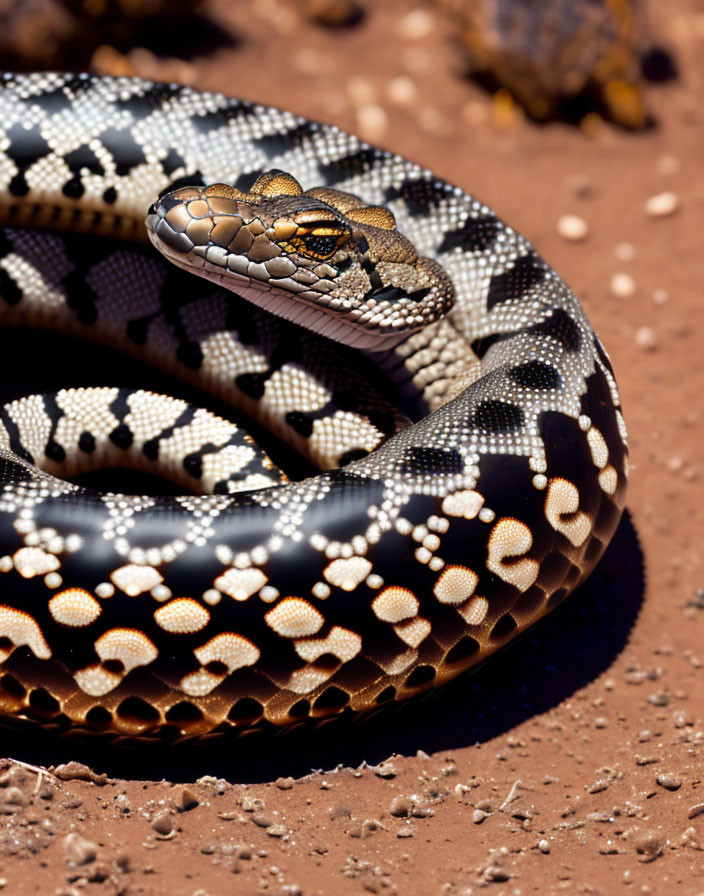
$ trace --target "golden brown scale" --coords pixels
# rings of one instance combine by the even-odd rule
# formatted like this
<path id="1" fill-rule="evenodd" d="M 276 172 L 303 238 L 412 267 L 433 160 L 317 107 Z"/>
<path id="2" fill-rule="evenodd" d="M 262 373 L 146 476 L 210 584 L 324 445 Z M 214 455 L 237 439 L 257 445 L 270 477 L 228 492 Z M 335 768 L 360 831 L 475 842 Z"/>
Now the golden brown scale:
<path id="1" fill-rule="evenodd" d="M 343 214 L 347 215 L 348 210 L 365 207 L 366 203 L 361 198 L 349 193 L 328 187 L 314 187 L 307 191 L 307 194 L 315 197 L 335 208 Z"/>

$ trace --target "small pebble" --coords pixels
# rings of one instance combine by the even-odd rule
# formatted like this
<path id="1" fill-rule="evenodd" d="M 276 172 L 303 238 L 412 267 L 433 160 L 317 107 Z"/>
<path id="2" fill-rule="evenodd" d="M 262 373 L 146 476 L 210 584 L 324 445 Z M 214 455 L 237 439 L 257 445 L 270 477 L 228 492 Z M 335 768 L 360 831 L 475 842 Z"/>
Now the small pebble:
<path id="1" fill-rule="evenodd" d="M 490 813 L 479 809 L 475 809 L 473 813 L 472 819 L 474 824 L 481 824 L 488 816 L 489 818 Z"/>
<path id="2" fill-rule="evenodd" d="M 660 760 L 660 758 L 655 756 L 648 756 L 636 755 L 635 760 L 637 766 L 645 766 L 658 763 Z"/>
<path id="3" fill-rule="evenodd" d="M 411 812 L 412 817 L 417 818 L 427 818 L 435 816 L 435 810 L 430 807 L 426 806 L 414 806 Z"/>
<path id="4" fill-rule="evenodd" d="M 592 812 L 587 814 L 587 819 L 594 822 L 599 823 L 611 823 L 614 821 L 614 817 L 610 813 L 604 812 Z"/>
<path id="5" fill-rule="evenodd" d="M 411 40 L 419 40 L 428 36 L 433 31 L 434 23 L 432 16 L 424 9 L 419 8 L 409 12 L 403 16 L 399 22 L 398 29 L 400 35 L 405 38 Z"/>
<path id="6" fill-rule="evenodd" d="M 687 816 L 690 820 L 701 815 L 704 814 L 704 803 L 702 803 L 693 805 L 688 811 Z"/>
<path id="7" fill-rule="evenodd" d="M 485 799 L 479 801 L 475 804 L 475 808 L 483 812 L 490 814 L 495 811 L 495 807 L 491 800 Z"/>
<path id="8" fill-rule="evenodd" d="M 170 815 L 165 814 L 156 818 L 152 823 L 152 827 L 160 836 L 167 836 L 171 834 L 174 828 L 173 821 Z"/>
<path id="9" fill-rule="evenodd" d="M 662 854 L 664 847 L 664 841 L 661 835 L 653 832 L 646 833 L 637 839 L 635 843 L 636 852 L 644 857 L 642 861 L 648 862 L 653 861 Z"/>
<path id="10" fill-rule="evenodd" d="M 252 820 L 257 827 L 268 828 L 274 824 L 274 819 L 266 813 L 262 812 L 255 812 L 252 816 Z"/>
<path id="11" fill-rule="evenodd" d="M 641 669 L 631 669 L 626 673 L 625 679 L 628 684 L 639 685 L 645 681 L 647 677 L 647 673 Z"/>
<path id="12" fill-rule="evenodd" d="M 655 333 L 650 327 L 642 326 L 637 329 L 635 336 L 635 340 L 638 347 L 649 351 L 654 350 L 657 346 L 657 339 Z"/>
<path id="13" fill-rule="evenodd" d="M 682 786 L 682 779 L 677 776 L 670 774 L 661 774 L 656 777 L 656 783 L 662 787 L 669 791 L 676 791 Z"/>
<path id="14" fill-rule="evenodd" d="M 129 799 L 124 792 L 115 797 L 115 804 L 117 808 L 121 811 L 126 814 L 130 812 L 132 807 Z"/>
<path id="15" fill-rule="evenodd" d="M 679 200 L 677 194 L 671 191 L 667 191 L 650 197 L 645 204 L 646 214 L 651 217 L 664 217 L 672 215 L 679 209 Z"/>
<path id="16" fill-rule="evenodd" d="M 568 214 L 560 217 L 557 224 L 557 230 L 560 236 L 569 241 L 583 241 L 588 235 L 589 229 L 586 221 L 581 217 L 576 215 Z"/>
<path id="17" fill-rule="evenodd" d="M 549 854 L 550 850 L 550 845 L 548 840 L 544 839 L 539 841 L 538 846 L 539 850 L 544 854 Z"/>
<path id="18" fill-rule="evenodd" d="M 219 819 L 227 821 L 231 821 L 245 818 L 239 812 L 232 810 L 234 811 L 226 811 L 217 813 Z"/>
<path id="19" fill-rule="evenodd" d="M 700 852 L 702 848 L 697 835 L 697 830 L 694 826 L 690 826 L 682 833 L 681 838 L 682 845 L 687 846 Z"/>
<path id="20" fill-rule="evenodd" d="M 3 802 L 7 805 L 21 807 L 25 805 L 26 801 L 25 795 L 19 787 L 11 786 L 5 790 L 2 796 Z"/>
<path id="21" fill-rule="evenodd" d="M 179 812 L 189 811 L 199 805 L 199 798 L 187 787 L 181 787 L 176 789 L 172 799 L 174 805 Z"/>
<path id="22" fill-rule="evenodd" d="M 590 794 L 596 794 L 605 791 L 609 787 L 611 782 L 606 779 L 601 778 L 603 779 L 599 779 L 587 788 L 587 792 Z"/>
<path id="23" fill-rule="evenodd" d="M 276 838 L 280 838 L 285 836 L 287 832 L 287 828 L 282 824 L 273 824 L 266 828 L 266 834 L 271 837 Z"/>
<path id="24" fill-rule="evenodd" d="M 377 819 L 367 819 L 362 823 L 361 830 L 363 837 L 370 837 L 384 827 Z"/>
<path id="25" fill-rule="evenodd" d="M 364 136 L 372 140 L 378 140 L 383 136 L 388 127 L 388 116 L 385 110 L 377 104 L 368 104 L 360 107 L 357 111 L 358 128 L 363 132 Z"/>
<path id="26" fill-rule="evenodd" d="M 281 790 L 289 790 L 293 788 L 295 782 L 292 777 L 279 777 L 275 783 L 277 788 Z"/>
<path id="27" fill-rule="evenodd" d="M 655 692 L 647 697 L 647 702 L 653 705 L 661 707 L 665 707 L 669 705 L 669 695 L 665 692 Z"/>
<path id="28" fill-rule="evenodd" d="M 621 272 L 613 275 L 610 282 L 610 290 L 613 295 L 620 298 L 624 298 L 632 296 L 635 292 L 636 288 L 635 280 L 629 273 Z"/>
<path id="29" fill-rule="evenodd" d="M 381 778 L 390 779 L 396 777 L 397 773 L 396 767 L 391 762 L 387 761 L 371 768 L 375 775 Z"/>
<path id="30" fill-rule="evenodd" d="M 685 710 L 676 710 L 672 716 L 674 727 L 680 729 L 695 725 L 692 719 Z"/>
<path id="31" fill-rule="evenodd" d="M 48 781 L 44 780 L 40 785 L 37 794 L 40 799 L 47 801 L 53 800 L 54 796 L 54 791 L 52 787 Z"/>
<path id="32" fill-rule="evenodd" d="M 72 832 L 65 837 L 64 842 L 64 846 L 66 861 L 73 866 L 80 866 L 94 861 L 97 855 L 98 846 L 95 843 L 82 837 L 77 832 Z"/>
<path id="33" fill-rule="evenodd" d="M 392 816 L 399 817 L 408 817 L 413 809 L 413 802 L 409 797 L 398 795 L 392 801 L 389 810 Z"/>

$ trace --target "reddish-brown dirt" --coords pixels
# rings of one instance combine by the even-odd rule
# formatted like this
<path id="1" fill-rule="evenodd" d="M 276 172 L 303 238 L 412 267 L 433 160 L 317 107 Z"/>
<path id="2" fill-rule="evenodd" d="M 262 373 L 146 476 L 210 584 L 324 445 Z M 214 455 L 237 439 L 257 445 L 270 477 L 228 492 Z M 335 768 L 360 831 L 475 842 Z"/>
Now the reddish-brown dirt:
<path id="1" fill-rule="evenodd" d="M 704 13 L 698 0 L 682 0 L 653 9 L 653 33 L 675 54 L 679 80 L 647 89 L 657 128 L 631 135 L 602 124 L 585 131 L 562 124 L 531 125 L 463 79 L 443 22 L 430 7 L 414 19 L 402 0 L 373 5 L 359 27 L 332 32 L 304 22 L 293 3 L 271 0 L 232 4 L 223 0 L 212 7 L 227 38 L 217 50 L 186 62 L 136 50 L 120 63 L 140 74 L 192 83 L 329 120 L 411 157 L 479 196 L 528 237 L 579 294 L 614 363 L 630 433 L 632 469 L 627 516 L 596 574 L 563 607 L 474 675 L 464 677 L 437 696 L 364 724 L 219 749 L 119 751 L 4 733 L 0 788 L 0 887 L 10 894 L 129 894 L 195 896 L 389 893 L 464 896 L 486 889 L 497 896 L 527 894 L 704 894 L 704 574 L 702 570 L 704 378 L 700 340 L 704 334 L 704 198 L 703 139 Z M 647 215 L 645 201 L 667 190 L 676 193 L 679 208 L 664 218 Z M 588 237 L 575 243 L 558 234 L 558 219 L 577 214 L 588 224 Z M 53 767 L 75 759 L 110 777 L 90 781 Z M 21 767 L 19 760 L 51 771 Z"/>

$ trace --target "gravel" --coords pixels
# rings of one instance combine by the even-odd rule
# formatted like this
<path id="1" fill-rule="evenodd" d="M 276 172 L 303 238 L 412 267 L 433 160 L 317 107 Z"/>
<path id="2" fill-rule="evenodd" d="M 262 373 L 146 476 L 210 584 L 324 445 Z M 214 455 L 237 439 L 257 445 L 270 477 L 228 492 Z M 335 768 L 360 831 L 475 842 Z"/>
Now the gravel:
<path id="1" fill-rule="evenodd" d="M 630 273 L 620 272 L 612 276 L 609 287 L 612 294 L 617 297 L 621 298 L 625 298 L 633 296 L 636 290 L 636 282 Z"/>
<path id="2" fill-rule="evenodd" d="M 679 208 L 679 199 L 676 193 L 670 191 L 666 191 L 655 195 L 649 198 L 645 204 L 645 210 L 647 215 L 651 217 L 666 217 L 675 214 Z"/>
<path id="3" fill-rule="evenodd" d="M 569 241 L 578 242 L 583 241 L 588 236 L 589 232 L 588 224 L 585 219 L 577 215 L 572 214 L 568 214 L 560 217 L 557 223 L 557 229 L 560 236 Z"/>

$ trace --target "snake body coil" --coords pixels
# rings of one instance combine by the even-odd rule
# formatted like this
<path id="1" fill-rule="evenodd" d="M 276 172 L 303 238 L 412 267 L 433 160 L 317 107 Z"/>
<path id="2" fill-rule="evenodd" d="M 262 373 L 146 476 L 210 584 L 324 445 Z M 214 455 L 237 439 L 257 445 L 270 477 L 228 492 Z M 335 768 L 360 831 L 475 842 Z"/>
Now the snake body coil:
<path id="1" fill-rule="evenodd" d="M 478 201 L 399 156 L 369 147 L 351 135 L 277 110 L 175 86 L 84 75 L 7 75 L 0 89 L 0 205 L 7 229 L 0 232 L 0 319 L 5 325 L 50 327 L 109 343 L 211 391 L 277 432 L 324 472 L 290 484 L 236 426 L 179 400 L 110 386 L 64 390 L 14 401 L 0 412 L 0 711 L 50 724 L 144 736 L 170 731 L 188 736 L 267 720 L 276 724 L 376 706 L 440 683 L 483 659 L 554 607 L 590 573 L 619 523 L 628 473 L 625 431 L 609 360 L 573 294 L 530 245 Z M 159 194 L 186 184 L 228 183 L 234 191 L 197 213 L 198 187 L 186 189 L 186 212 L 152 211 L 154 229 L 160 215 L 191 236 L 212 271 L 228 266 L 212 235 L 224 201 L 254 201 L 279 177 L 314 197 L 290 226 L 247 217 L 222 225 L 250 284 L 275 276 L 299 292 L 320 287 L 330 308 L 349 318 L 375 319 L 378 332 L 393 333 L 396 309 L 419 303 L 440 283 L 436 306 L 447 311 L 446 287 L 455 294 L 452 311 L 419 329 L 422 319 L 376 351 L 359 335 L 365 358 L 279 320 L 211 283 L 174 270 L 152 250 L 97 240 L 96 233 L 134 237 Z M 202 494 L 160 497 L 98 493 L 58 478 L 115 462 L 157 469 Z M 366 280 L 359 309 L 334 293 L 342 247 L 349 234 Z M 385 256 L 384 230 L 421 279 L 404 291 L 407 274 Z M 317 319 L 314 329 L 336 338 L 336 327 Z M 268 229 L 286 250 L 257 239 Z M 373 360 L 380 377 L 363 375 Z"/>

